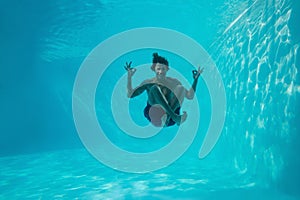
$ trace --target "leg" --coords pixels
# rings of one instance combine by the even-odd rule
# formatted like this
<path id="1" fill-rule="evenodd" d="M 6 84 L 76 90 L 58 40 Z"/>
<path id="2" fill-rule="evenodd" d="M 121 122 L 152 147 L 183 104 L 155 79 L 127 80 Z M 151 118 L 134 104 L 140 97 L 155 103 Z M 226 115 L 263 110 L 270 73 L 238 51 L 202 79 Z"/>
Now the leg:
<path id="1" fill-rule="evenodd" d="M 185 113 L 181 116 L 177 115 L 169 104 L 169 103 L 166 98 L 163 94 L 159 86 L 153 85 L 155 86 L 152 86 L 149 92 L 148 97 L 149 104 L 152 105 L 158 104 L 162 106 L 167 113 L 178 125 L 185 121 L 187 116 L 188 115 L 184 112 Z"/>

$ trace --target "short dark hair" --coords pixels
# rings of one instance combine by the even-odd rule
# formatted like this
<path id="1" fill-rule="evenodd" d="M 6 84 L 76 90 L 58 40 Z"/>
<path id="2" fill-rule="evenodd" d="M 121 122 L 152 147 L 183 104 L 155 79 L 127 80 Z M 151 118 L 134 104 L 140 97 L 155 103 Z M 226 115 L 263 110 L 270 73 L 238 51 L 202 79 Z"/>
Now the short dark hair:
<path id="1" fill-rule="evenodd" d="M 153 64 L 154 64 L 158 63 L 163 64 L 167 66 L 169 66 L 169 64 L 167 60 L 165 60 L 167 59 L 163 57 L 158 55 L 158 53 L 153 53 L 153 62 L 152 60 Z"/>

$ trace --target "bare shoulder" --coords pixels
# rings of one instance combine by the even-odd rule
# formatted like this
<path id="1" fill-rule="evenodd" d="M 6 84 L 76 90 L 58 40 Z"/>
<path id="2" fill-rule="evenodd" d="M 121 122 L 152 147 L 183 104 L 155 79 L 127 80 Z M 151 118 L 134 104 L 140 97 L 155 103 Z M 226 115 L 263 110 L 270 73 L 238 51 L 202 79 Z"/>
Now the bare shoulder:
<path id="1" fill-rule="evenodd" d="M 178 79 L 170 77 L 167 77 L 169 83 L 173 85 L 182 85 L 180 81 Z"/>

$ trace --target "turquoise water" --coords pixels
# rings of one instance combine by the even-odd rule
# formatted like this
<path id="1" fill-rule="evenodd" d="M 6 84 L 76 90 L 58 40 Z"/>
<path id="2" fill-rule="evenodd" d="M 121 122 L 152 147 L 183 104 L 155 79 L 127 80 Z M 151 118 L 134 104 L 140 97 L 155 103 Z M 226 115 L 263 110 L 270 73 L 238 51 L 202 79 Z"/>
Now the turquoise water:
<path id="1" fill-rule="evenodd" d="M 299 45 L 299 29 L 296 25 L 299 18 L 299 3 L 287 0 L 265 0 L 249 1 L 228 0 L 208 1 L 144 1 L 99 1 L 91 0 L 83 2 L 52 1 L 47 3 L 36 1 L 13 1 L 0 1 L 1 48 L 0 55 L 0 157 L 0 199 L 241 199 L 299 199 L 300 162 L 298 157 L 299 147 L 299 65 L 298 49 Z M 192 38 L 206 50 L 215 63 L 222 77 L 226 95 L 226 119 L 220 138 L 210 154 L 203 159 L 198 158 L 199 149 L 207 132 L 212 115 L 210 94 L 205 81 L 201 79 L 198 84 L 197 96 L 201 114 L 197 134 L 186 152 L 177 160 L 167 167 L 152 172 L 141 174 L 121 172 L 104 165 L 92 156 L 83 145 L 74 124 L 72 109 L 72 92 L 76 75 L 83 61 L 97 45 L 113 35 L 131 29 L 144 27 L 159 27 L 178 31 Z M 135 152 L 150 152 L 162 148 L 175 137 L 179 127 L 172 127 L 164 130 L 154 137 L 147 139 L 132 138 L 122 132 L 116 124 L 111 111 L 111 95 L 117 81 L 124 75 L 123 64 L 132 59 L 134 66 L 150 63 L 153 51 L 157 51 L 169 60 L 171 68 L 178 71 L 191 83 L 192 79 L 191 75 L 192 65 L 183 58 L 171 52 L 154 49 L 141 49 L 121 56 L 114 61 L 105 72 L 97 88 L 95 106 L 98 119 L 108 138 L 116 145 L 125 150 Z M 132 100 L 129 105 L 131 116 L 138 125 L 147 125 L 147 121 L 142 116 L 146 98 L 145 95 Z M 190 117 L 194 109 L 186 106 Z M 184 130 L 188 133 L 193 131 L 188 128 Z"/>

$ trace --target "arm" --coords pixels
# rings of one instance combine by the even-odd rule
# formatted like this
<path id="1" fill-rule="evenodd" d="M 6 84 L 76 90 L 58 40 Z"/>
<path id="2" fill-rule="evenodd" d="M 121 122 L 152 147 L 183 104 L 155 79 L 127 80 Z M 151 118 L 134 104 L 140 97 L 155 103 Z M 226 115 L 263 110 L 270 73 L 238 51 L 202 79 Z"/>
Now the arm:
<path id="1" fill-rule="evenodd" d="M 198 78 L 199 78 L 204 69 L 202 68 L 201 70 L 200 68 L 199 66 L 198 71 L 194 70 L 193 71 L 193 76 L 194 80 L 191 88 L 189 88 L 191 89 L 187 91 L 185 96 L 186 96 L 187 99 L 193 99 L 195 94 L 196 88 L 198 82 Z"/>
<path id="2" fill-rule="evenodd" d="M 133 98 L 141 94 L 147 89 L 147 86 L 144 81 L 142 84 L 134 89 L 130 88 L 132 89 L 130 91 L 129 88 L 127 94 L 128 98 Z"/>
<path id="3" fill-rule="evenodd" d="M 131 76 L 129 71 L 128 70 L 127 84 L 127 97 L 130 98 L 131 97 L 133 92 L 132 83 L 132 74 Z"/>
<path id="4" fill-rule="evenodd" d="M 128 98 L 132 98 L 139 95 L 145 91 L 146 89 L 146 85 L 143 83 L 145 83 L 144 81 L 141 85 L 134 89 L 132 87 L 132 77 L 136 71 L 136 69 L 135 68 L 131 68 L 131 63 L 133 62 L 127 63 L 126 61 L 126 64 L 125 69 L 126 69 L 128 73 L 127 82 L 127 96 Z"/>

